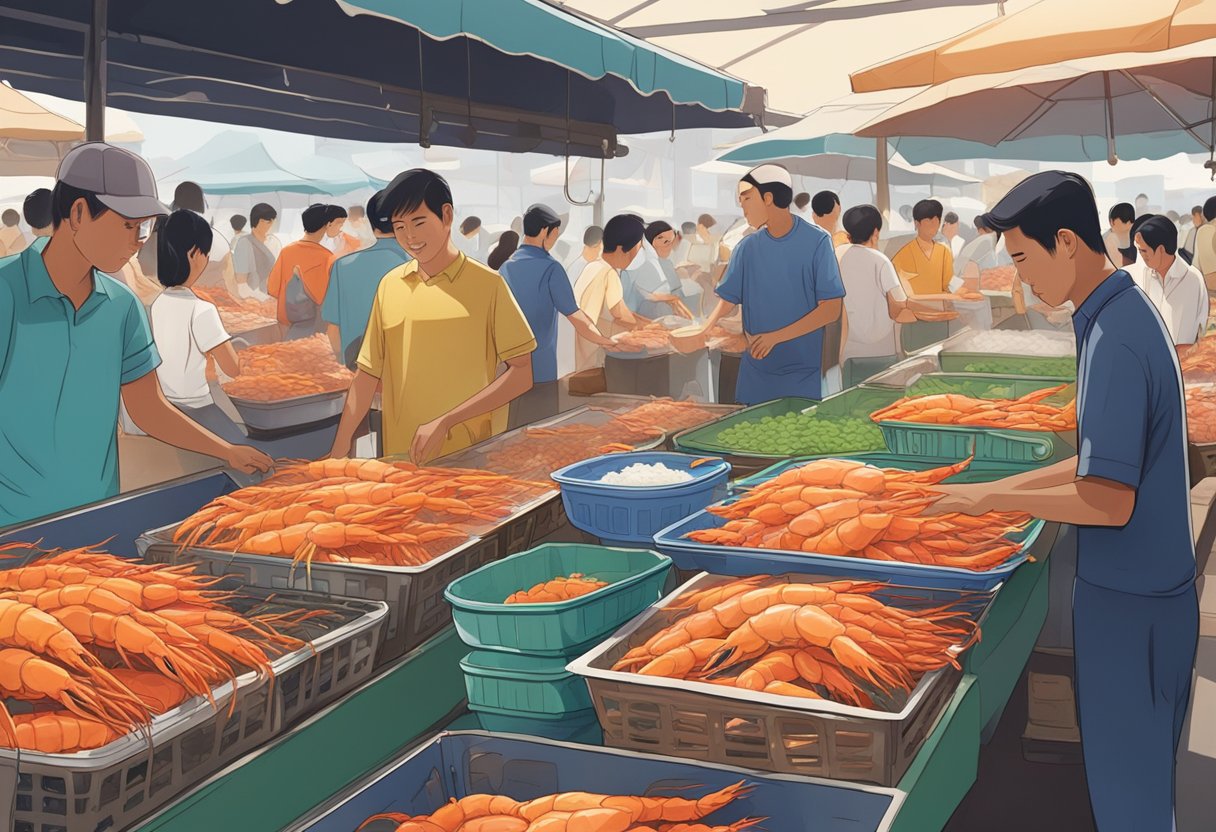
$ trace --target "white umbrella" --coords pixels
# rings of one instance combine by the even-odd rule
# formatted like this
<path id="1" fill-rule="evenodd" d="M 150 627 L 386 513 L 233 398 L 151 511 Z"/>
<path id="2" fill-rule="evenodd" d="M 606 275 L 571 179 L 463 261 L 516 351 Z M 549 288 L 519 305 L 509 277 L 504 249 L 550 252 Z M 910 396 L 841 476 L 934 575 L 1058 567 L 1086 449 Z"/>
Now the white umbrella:
<path id="1" fill-rule="evenodd" d="M 781 165 L 792 173 L 802 176 L 838 182 L 857 181 L 873 183 L 877 181 L 878 164 L 875 158 L 835 153 L 820 153 L 807 156 L 775 156 L 757 160 L 756 164 L 767 162 Z M 892 157 L 888 164 L 888 177 L 890 185 L 898 187 L 958 188 L 980 183 L 978 179 L 935 164 L 913 165 L 898 157 Z M 721 156 L 716 160 L 694 167 L 693 171 L 742 176 L 752 166 L 726 161 Z"/>

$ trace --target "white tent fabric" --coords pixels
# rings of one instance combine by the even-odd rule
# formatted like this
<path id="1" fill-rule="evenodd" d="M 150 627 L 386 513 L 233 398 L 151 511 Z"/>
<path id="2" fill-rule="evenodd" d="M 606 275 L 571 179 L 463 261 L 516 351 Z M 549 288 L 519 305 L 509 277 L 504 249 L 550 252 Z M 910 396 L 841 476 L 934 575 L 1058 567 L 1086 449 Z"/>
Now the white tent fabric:
<path id="1" fill-rule="evenodd" d="M 838 182 L 852 181 L 875 182 L 877 178 L 875 159 L 848 155 L 828 153 L 805 157 L 778 157 L 766 160 L 783 166 L 792 173 L 802 176 Z M 891 157 L 888 168 L 890 185 L 899 187 L 959 188 L 979 184 L 980 180 L 935 164 L 913 165 L 898 157 Z M 741 176 L 751 166 L 718 160 L 714 160 L 692 168 L 699 172 Z"/>

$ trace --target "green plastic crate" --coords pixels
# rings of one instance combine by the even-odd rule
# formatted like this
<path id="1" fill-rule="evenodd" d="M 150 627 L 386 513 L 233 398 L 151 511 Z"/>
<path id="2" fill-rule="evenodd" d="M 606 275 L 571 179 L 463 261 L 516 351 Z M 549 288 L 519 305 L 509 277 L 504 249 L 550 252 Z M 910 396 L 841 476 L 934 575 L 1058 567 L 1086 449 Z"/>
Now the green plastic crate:
<path id="1" fill-rule="evenodd" d="M 547 544 L 490 564 L 450 583 L 444 595 L 452 606 L 455 626 L 462 640 L 470 647 L 554 657 L 574 657 L 658 600 L 672 560 L 653 551 L 575 544 Z M 569 576 L 574 572 L 608 582 L 609 586 L 567 602 L 505 605 L 506 596 L 559 576 Z"/>
<path id="2" fill-rule="evenodd" d="M 945 372 L 993 374 L 1000 375 L 1039 376 L 1058 378 L 1076 379 L 1076 359 L 1072 356 L 1007 356 L 970 352 L 943 352 L 939 356 L 941 369 Z"/>
<path id="3" fill-rule="evenodd" d="M 916 396 L 955 393 L 977 398 L 996 399 L 1007 399 L 1020 398 L 1048 387 L 1072 384 L 1073 378 L 1051 378 L 1043 376 L 1004 376 L 992 374 L 950 373 L 931 373 L 923 376 L 908 388 L 907 395 Z"/>
<path id="4" fill-rule="evenodd" d="M 566 670 L 566 659 L 487 651 L 474 651 L 459 662 L 465 676 L 468 703 L 470 707 L 492 708 L 552 716 L 564 715 L 594 707 L 587 685 L 583 678 Z"/>
<path id="5" fill-rule="evenodd" d="M 906 422 L 880 422 L 879 426 L 885 438 L 888 450 L 900 456 L 918 456 L 932 459 L 957 461 L 973 456 L 978 460 L 1034 464 L 1039 465 L 1050 464 L 1075 455 L 1075 447 L 1065 435 L 1052 432 L 1017 431 L 959 426 L 922 424 Z"/>

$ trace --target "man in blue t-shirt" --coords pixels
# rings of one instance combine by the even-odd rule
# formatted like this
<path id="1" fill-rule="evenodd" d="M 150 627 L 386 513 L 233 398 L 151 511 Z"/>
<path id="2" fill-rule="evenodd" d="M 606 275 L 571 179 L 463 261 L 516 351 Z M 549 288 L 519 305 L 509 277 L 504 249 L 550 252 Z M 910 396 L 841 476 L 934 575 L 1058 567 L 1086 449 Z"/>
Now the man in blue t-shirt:
<path id="1" fill-rule="evenodd" d="M 614 343 L 602 334 L 588 316 L 580 310 L 575 300 L 572 285 L 563 267 L 550 253 L 561 234 L 561 219 L 549 207 L 537 204 L 529 208 L 523 217 L 524 242 L 499 269 L 526 318 L 537 341 L 537 347 L 532 356 L 533 385 L 531 390 L 514 400 L 510 405 L 508 429 L 514 429 L 559 413 L 559 395 L 556 351 L 559 313 L 567 318 L 580 336 L 599 346 L 611 347 Z"/>
<path id="2" fill-rule="evenodd" d="M 793 197 L 792 178 L 783 167 L 769 164 L 752 169 L 739 183 L 739 201 L 748 224 L 761 230 L 743 239 L 734 251 L 717 294 L 721 300 L 701 329 L 707 330 L 742 304 L 743 325 L 750 347 L 741 360 L 735 400 L 747 406 L 784 397 L 820 398 L 823 328 L 840 318 L 845 293 L 830 236 L 822 229 L 790 214 Z"/>
<path id="3" fill-rule="evenodd" d="M 982 221 L 1002 235 L 1022 280 L 1051 308 L 1073 302 L 1078 362 L 1077 401 L 1079 456 L 1052 466 L 992 483 L 938 487 L 945 495 L 932 510 L 941 513 L 1025 512 L 1041 519 L 1077 525 L 1077 574 L 1073 596 L 1077 706 L 1091 804 L 1098 829 L 1161 832 L 1173 830 L 1174 764 L 1189 699 L 1198 638 L 1198 617 L 1182 380 L 1173 346 L 1160 315 L 1127 273 L 1108 261 L 1091 187 L 1076 174 L 1053 171 L 1033 175 L 1011 191 Z"/>

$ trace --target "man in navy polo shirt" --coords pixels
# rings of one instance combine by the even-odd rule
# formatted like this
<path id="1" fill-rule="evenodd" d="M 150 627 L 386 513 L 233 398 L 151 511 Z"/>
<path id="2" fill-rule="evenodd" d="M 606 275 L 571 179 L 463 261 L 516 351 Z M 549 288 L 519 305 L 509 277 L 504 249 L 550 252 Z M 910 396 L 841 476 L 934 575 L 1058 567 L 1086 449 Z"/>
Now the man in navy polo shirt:
<path id="1" fill-rule="evenodd" d="M 1130 276 L 1107 260 L 1092 189 L 1079 175 L 1052 171 L 1033 175 L 1010 192 L 982 221 L 1002 235 L 1021 278 L 1043 302 L 1054 307 L 1073 301 L 1078 361 L 1078 457 L 1038 471 L 987 484 L 941 487 L 945 495 L 933 509 L 940 513 L 1026 512 L 1042 519 L 1077 525 L 1078 566 L 1074 592 L 1074 626 L 1078 716 L 1092 807 L 1100 831 L 1172 832 L 1175 756 L 1189 699 L 1198 637 L 1198 610 L 1189 499 L 1184 402 L 1180 370 L 1164 321 Z"/>

